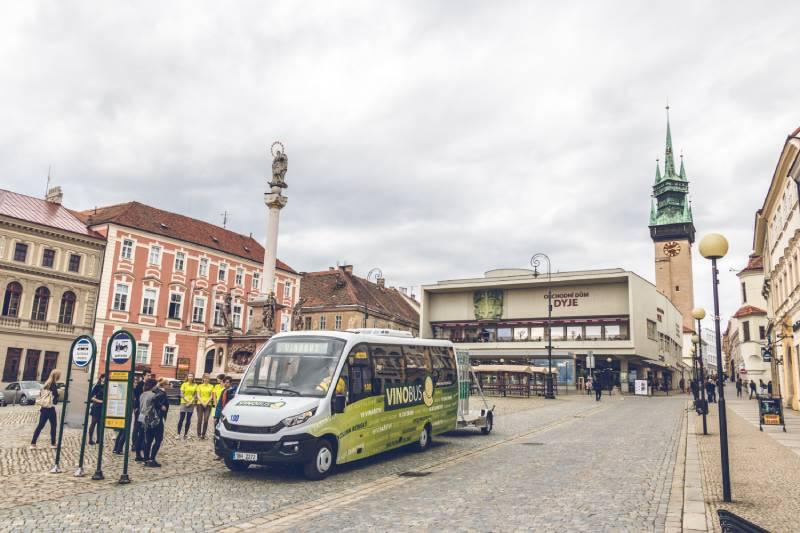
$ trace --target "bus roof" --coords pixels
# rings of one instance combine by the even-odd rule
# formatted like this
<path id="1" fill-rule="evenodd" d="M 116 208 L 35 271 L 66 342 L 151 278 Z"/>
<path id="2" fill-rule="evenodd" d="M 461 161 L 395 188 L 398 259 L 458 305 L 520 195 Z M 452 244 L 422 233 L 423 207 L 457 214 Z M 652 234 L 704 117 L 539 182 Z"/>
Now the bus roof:
<path id="1" fill-rule="evenodd" d="M 272 337 L 272 339 L 296 337 L 301 336 L 306 337 L 310 336 L 331 337 L 354 342 L 365 342 L 379 344 L 406 345 L 417 345 L 432 346 L 453 347 L 453 342 L 446 340 L 427 339 L 415 337 L 404 337 L 388 335 L 378 335 L 361 332 L 347 331 L 337 331 L 315 330 L 313 331 L 298 331 L 278 333 Z"/>

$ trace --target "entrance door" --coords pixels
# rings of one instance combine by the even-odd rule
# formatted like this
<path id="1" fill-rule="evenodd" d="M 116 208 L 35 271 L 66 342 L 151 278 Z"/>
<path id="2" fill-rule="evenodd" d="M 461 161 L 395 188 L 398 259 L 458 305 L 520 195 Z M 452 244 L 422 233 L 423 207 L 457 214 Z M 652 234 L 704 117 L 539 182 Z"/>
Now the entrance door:
<path id="1" fill-rule="evenodd" d="M 8 348 L 3 373 L 3 382 L 13 382 L 18 380 L 22 351 L 22 349 L 16 348 Z"/>
<path id="2" fill-rule="evenodd" d="M 205 359 L 204 369 L 204 373 L 211 374 L 213 370 L 214 362 L 215 351 L 216 350 L 212 349 L 207 352 Z"/>
<path id="3" fill-rule="evenodd" d="M 25 364 L 22 380 L 25 381 L 36 381 L 38 371 L 38 367 L 41 351 L 28 349 L 26 353 Z"/>
<path id="4" fill-rule="evenodd" d="M 44 358 L 43 367 L 41 377 L 42 382 L 46 381 L 50 375 L 51 372 L 56 368 L 57 364 L 58 356 L 58 352 L 47 351 Z"/>

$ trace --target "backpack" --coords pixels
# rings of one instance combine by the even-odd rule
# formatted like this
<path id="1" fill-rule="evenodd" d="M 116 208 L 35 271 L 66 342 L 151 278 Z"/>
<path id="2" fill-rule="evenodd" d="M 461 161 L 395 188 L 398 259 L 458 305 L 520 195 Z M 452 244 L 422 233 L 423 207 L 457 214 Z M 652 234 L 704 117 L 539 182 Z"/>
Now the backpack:
<path id="1" fill-rule="evenodd" d="M 148 404 L 144 414 L 144 425 L 146 429 L 152 429 L 157 427 L 161 422 L 161 416 L 158 408 L 160 404 L 158 400 L 158 396 L 155 394 Z"/>

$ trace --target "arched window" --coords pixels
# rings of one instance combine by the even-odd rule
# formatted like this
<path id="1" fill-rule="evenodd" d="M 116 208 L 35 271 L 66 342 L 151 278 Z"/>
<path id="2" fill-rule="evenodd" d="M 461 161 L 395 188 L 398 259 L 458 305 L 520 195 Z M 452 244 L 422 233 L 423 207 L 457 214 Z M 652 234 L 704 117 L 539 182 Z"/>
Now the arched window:
<path id="1" fill-rule="evenodd" d="M 22 292 L 22 286 L 17 282 L 12 282 L 7 285 L 3 302 L 2 313 L 3 316 L 13 317 L 17 317 L 19 312 L 19 308 Z"/>
<path id="2" fill-rule="evenodd" d="M 59 314 L 59 323 L 64 324 L 72 324 L 76 298 L 75 294 L 70 291 L 66 291 L 62 296 Z"/>
<path id="3" fill-rule="evenodd" d="M 49 300 L 50 296 L 50 291 L 46 287 L 42 286 L 37 288 L 34 297 L 31 315 L 31 320 L 42 321 L 46 321 Z"/>

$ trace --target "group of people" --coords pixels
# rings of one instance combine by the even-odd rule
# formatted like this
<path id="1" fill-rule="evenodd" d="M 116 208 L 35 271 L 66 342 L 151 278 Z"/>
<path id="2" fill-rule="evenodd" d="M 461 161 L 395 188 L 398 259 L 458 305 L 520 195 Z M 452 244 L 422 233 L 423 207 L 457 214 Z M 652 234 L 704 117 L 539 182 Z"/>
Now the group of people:
<path id="1" fill-rule="evenodd" d="M 690 390 L 695 401 L 699 400 L 701 396 L 701 387 L 705 387 L 706 398 L 709 403 L 716 403 L 717 386 L 715 381 L 710 377 L 703 383 L 701 383 L 700 379 L 692 379 L 690 382 Z"/>
<path id="2" fill-rule="evenodd" d="M 772 396 L 773 392 L 773 384 L 771 380 L 765 384 L 763 380 L 759 379 L 759 388 L 762 395 L 766 393 L 767 395 Z M 752 399 L 758 395 L 758 390 L 754 380 L 749 380 L 749 399 Z M 742 397 L 745 385 L 740 376 L 736 382 L 737 397 Z"/>
<path id="3" fill-rule="evenodd" d="M 193 414 L 197 413 L 196 432 L 199 439 L 205 440 L 210 416 L 213 409 L 213 423 L 211 427 L 215 427 L 221 415 L 221 411 L 237 390 L 232 384 L 232 377 L 221 374 L 217 376 L 217 383 L 212 385 L 208 374 L 203 374 L 201 383 L 196 383 L 193 375 L 189 374 L 180 387 L 180 405 L 177 432 L 179 437 L 183 431 L 183 440 L 188 439 Z"/>

